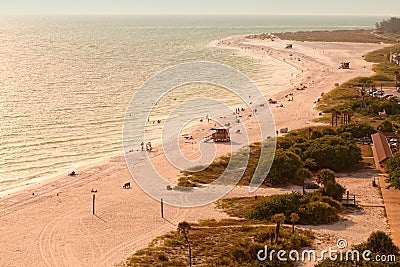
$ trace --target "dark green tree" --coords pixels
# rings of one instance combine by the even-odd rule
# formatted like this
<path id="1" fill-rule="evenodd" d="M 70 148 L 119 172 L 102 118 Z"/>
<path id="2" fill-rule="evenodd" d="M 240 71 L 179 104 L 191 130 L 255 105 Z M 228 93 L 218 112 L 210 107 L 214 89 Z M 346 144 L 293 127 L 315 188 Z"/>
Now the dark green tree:
<path id="1" fill-rule="evenodd" d="M 305 158 L 310 158 L 314 160 L 316 164 L 315 169 L 319 169 L 328 168 L 335 171 L 339 171 L 344 169 L 353 165 L 361 160 L 361 152 L 356 143 L 351 141 L 345 140 L 339 136 L 325 136 L 308 142 L 306 146 L 303 146 L 303 154 Z"/>
<path id="2" fill-rule="evenodd" d="M 331 182 L 335 182 L 335 174 L 332 170 L 328 169 L 322 169 L 317 172 L 317 176 L 316 180 L 318 184 L 321 184 L 325 186 L 327 183 Z"/>
<path id="3" fill-rule="evenodd" d="M 300 168 L 296 173 L 296 178 L 300 180 L 302 187 L 302 193 L 305 194 L 305 180 L 313 177 L 313 175 L 309 169 L 305 168 Z"/>
<path id="4" fill-rule="evenodd" d="M 396 189 L 400 189 L 400 152 L 398 152 L 394 154 L 393 158 L 389 159 L 387 163 L 387 167 L 388 177 L 386 181 L 391 185 L 388 187 L 392 187 Z"/>
<path id="5" fill-rule="evenodd" d="M 371 234 L 367 241 L 364 245 L 364 249 L 368 249 L 375 253 L 379 253 L 383 255 L 387 255 L 398 254 L 399 252 L 399 248 L 393 243 L 392 238 L 382 231 L 376 231 Z"/>
<path id="6" fill-rule="evenodd" d="M 369 137 L 371 134 L 376 133 L 376 130 L 371 126 L 367 124 L 363 123 L 352 123 L 345 125 L 341 126 L 338 130 L 339 133 L 344 133 L 346 132 L 351 133 L 352 137 L 355 138 Z"/>
<path id="7" fill-rule="evenodd" d="M 266 181 L 273 185 L 281 184 L 286 182 L 290 179 L 294 179 L 297 172 L 302 166 L 302 162 L 300 157 L 296 153 L 280 149 L 277 149 L 275 155 L 274 160 L 271 167 L 270 172 L 268 173 Z"/>
<path id="8" fill-rule="evenodd" d="M 392 17 L 388 19 L 385 19 L 382 21 L 376 24 L 376 28 L 381 31 L 386 32 L 395 33 L 399 33 L 400 31 L 400 18 L 396 17 Z"/>
<path id="9" fill-rule="evenodd" d="M 378 131 L 381 132 L 393 132 L 394 130 L 393 123 L 388 120 L 386 120 L 380 124 L 377 128 Z"/>
<path id="10" fill-rule="evenodd" d="M 322 193 L 322 195 L 330 197 L 338 201 L 341 201 L 343 197 L 343 195 L 346 191 L 346 189 L 344 187 L 337 183 L 333 181 L 330 181 L 326 183 L 323 188 L 320 189 Z"/>

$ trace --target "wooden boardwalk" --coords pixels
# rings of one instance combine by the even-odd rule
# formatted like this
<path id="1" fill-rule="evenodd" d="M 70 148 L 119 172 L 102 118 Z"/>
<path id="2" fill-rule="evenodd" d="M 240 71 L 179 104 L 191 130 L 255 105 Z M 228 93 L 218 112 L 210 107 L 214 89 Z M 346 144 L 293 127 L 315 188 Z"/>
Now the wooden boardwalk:
<path id="1" fill-rule="evenodd" d="M 388 184 L 385 181 L 387 175 L 379 175 L 379 183 L 381 190 L 388 221 L 389 226 L 391 231 L 391 236 L 395 244 L 400 247 L 400 190 L 391 189 L 387 189 Z M 375 164 L 376 169 L 382 173 L 382 174 L 386 174 L 384 169 L 378 164 Z M 375 163 L 378 162 L 374 146 L 372 146 L 373 153 L 374 155 L 374 159 Z"/>
<path id="2" fill-rule="evenodd" d="M 379 178 L 379 184 L 380 184 L 388 221 L 392 234 L 392 238 L 394 242 L 397 246 L 400 246 L 400 190 L 391 189 L 386 189 L 387 185 L 388 185 L 385 181 L 386 177 L 382 175 Z"/>

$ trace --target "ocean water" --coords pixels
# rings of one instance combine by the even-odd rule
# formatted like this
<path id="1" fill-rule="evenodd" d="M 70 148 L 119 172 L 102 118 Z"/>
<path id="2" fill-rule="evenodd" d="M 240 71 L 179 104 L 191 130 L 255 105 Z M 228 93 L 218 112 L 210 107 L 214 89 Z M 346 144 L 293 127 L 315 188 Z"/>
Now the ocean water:
<path id="1" fill-rule="evenodd" d="M 270 88 L 277 88 L 284 85 L 273 80 L 273 74 L 279 71 L 290 79 L 291 67 L 271 61 L 268 66 L 262 66 L 255 60 L 232 55 L 232 51 L 209 47 L 210 41 L 233 35 L 270 32 L 327 29 L 371 28 L 381 17 L 319 16 L 169 16 L 153 15 L 145 16 L 90 16 L 0 17 L 0 192 L 16 186 L 71 170 L 90 161 L 122 152 L 122 127 L 126 109 L 135 90 L 151 76 L 165 68 L 180 63 L 199 60 L 223 63 L 238 69 L 258 83 Z M 169 111 L 168 99 L 154 111 L 154 120 L 165 118 Z M 184 99 L 188 93 L 183 91 L 170 98 L 176 100 Z M 212 96 L 215 90 L 206 92 Z"/>

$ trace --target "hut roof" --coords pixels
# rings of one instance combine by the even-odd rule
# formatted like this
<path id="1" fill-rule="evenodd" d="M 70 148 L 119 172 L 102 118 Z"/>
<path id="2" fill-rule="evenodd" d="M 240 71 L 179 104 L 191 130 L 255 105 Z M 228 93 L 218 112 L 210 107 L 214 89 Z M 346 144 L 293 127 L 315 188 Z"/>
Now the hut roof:
<path id="1" fill-rule="evenodd" d="M 380 133 L 376 133 L 371 135 L 379 163 L 381 163 L 387 159 L 393 157 L 392 151 L 391 150 L 386 136 Z"/>

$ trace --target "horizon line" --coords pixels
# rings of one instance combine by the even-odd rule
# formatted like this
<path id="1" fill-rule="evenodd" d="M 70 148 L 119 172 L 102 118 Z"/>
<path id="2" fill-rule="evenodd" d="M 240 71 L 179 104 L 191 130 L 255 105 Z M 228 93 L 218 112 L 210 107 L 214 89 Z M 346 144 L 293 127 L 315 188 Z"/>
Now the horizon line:
<path id="1" fill-rule="evenodd" d="M 89 16 L 104 15 L 118 16 L 145 15 L 163 15 L 180 16 L 201 15 L 230 16 L 275 16 L 349 16 L 372 17 L 382 17 L 380 16 L 389 17 L 396 17 L 396 15 L 390 14 L 327 14 L 323 13 L 319 14 L 305 13 L 1 13 L 0 11 L 0 16 L 37 16 L 52 15 L 56 16 L 61 15 L 85 15 Z"/>

